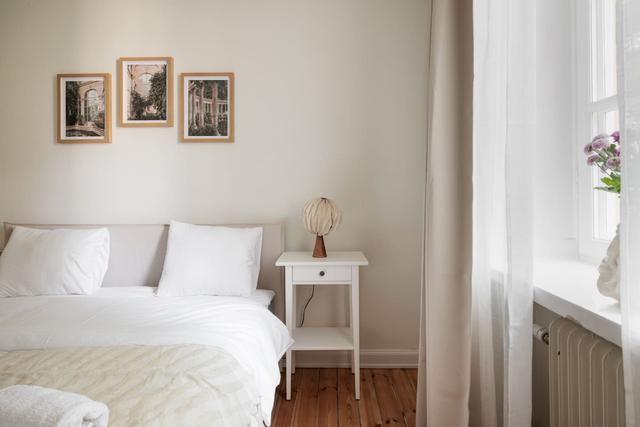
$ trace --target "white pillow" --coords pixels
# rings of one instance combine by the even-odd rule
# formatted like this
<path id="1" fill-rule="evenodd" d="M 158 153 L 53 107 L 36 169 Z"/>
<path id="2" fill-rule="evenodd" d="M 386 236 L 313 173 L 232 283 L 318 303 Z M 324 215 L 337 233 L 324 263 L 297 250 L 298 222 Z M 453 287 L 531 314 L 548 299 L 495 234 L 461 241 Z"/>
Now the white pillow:
<path id="1" fill-rule="evenodd" d="M 62 229 L 48 230 L 34 229 L 16 226 L 0 258 L 0 297 L 73 294 L 90 294 L 100 288 L 108 266 L 110 249 L 109 231 L 105 228 L 95 229 Z"/>
<path id="2" fill-rule="evenodd" d="M 167 250 L 164 262 L 163 272 L 158 286 L 157 295 L 162 296 L 213 295 L 238 296 L 250 296 L 256 288 L 259 272 L 262 241 L 262 228 L 236 228 L 192 225 L 172 221 L 170 225 Z"/>

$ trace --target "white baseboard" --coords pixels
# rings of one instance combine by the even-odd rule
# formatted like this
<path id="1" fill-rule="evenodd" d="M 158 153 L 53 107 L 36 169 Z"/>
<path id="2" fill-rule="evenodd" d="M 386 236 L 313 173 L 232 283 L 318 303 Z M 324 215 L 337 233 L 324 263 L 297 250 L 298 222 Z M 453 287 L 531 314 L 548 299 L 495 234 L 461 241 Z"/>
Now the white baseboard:
<path id="1" fill-rule="evenodd" d="M 360 354 L 361 358 L 360 363 L 362 368 L 416 368 L 418 364 L 418 350 L 411 350 L 386 349 L 382 350 L 361 350 Z M 297 351 L 295 357 L 296 367 L 305 368 L 347 368 L 351 366 L 350 358 L 351 352 L 341 351 Z"/>

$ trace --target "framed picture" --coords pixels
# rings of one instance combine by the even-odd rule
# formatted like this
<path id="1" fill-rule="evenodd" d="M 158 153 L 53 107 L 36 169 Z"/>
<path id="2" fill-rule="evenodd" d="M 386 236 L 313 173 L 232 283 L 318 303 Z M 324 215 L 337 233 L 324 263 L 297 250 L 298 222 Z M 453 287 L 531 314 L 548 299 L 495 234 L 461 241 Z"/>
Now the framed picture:
<path id="1" fill-rule="evenodd" d="M 173 57 L 156 57 L 134 58 L 130 57 L 118 59 L 118 82 L 119 104 L 118 125 L 125 127 L 173 127 Z"/>
<path id="2" fill-rule="evenodd" d="M 211 73 L 181 73 L 180 110 L 180 141 L 185 142 L 234 142 L 234 73 Z"/>
<path id="3" fill-rule="evenodd" d="M 111 75 L 106 74 L 57 74 L 57 143 L 111 143 Z"/>

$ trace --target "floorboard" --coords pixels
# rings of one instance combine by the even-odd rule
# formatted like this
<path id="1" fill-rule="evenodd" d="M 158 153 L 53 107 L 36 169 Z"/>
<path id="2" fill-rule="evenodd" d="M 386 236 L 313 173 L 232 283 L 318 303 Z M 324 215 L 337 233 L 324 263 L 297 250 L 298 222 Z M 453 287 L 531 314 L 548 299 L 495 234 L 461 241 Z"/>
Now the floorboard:
<path id="1" fill-rule="evenodd" d="M 306 426 L 311 427 L 315 426 L 317 422 L 319 379 L 319 369 L 304 369 L 300 372 L 302 379 L 296 397 L 296 401 L 294 407 L 294 411 L 293 426 Z M 298 374 L 298 369 L 295 373 Z"/>
<path id="2" fill-rule="evenodd" d="M 354 379 L 349 369 L 338 369 L 338 425 L 342 427 L 359 426 L 360 424 L 360 419 L 358 403 L 355 399 L 354 384 Z"/>
<path id="3" fill-rule="evenodd" d="M 284 374 L 276 393 L 272 426 L 277 427 L 320 426 L 325 427 L 337 426 L 341 427 L 360 426 L 398 426 L 415 427 L 415 420 L 417 369 L 361 369 L 361 400 L 355 401 L 353 377 L 349 369 L 310 369 L 298 368 L 292 378 L 292 398 L 289 402 L 285 399 Z"/>
<path id="4" fill-rule="evenodd" d="M 379 406 L 383 424 L 391 426 L 401 426 L 405 425 L 401 407 L 395 392 L 392 386 L 392 382 L 390 377 L 391 371 L 386 369 L 373 369 L 372 374 L 373 382 L 376 394 L 377 401 Z"/>
<path id="5" fill-rule="evenodd" d="M 316 426 L 320 427 L 332 427 L 338 425 L 338 386 L 337 369 L 321 369 L 319 375 L 318 405 L 317 416 L 318 414 Z"/>
<path id="6" fill-rule="evenodd" d="M 366 369 L 361 371 L 361 398 L 358 403 L 359 405 L 360 421 L 362 426 L 378 426 L 382 425 L 382 419 L 380 409 L 373 382 L 372 370 Z"/>
<path id="7" fill-rule="evenodd" d="M 404 370 L 395 369 L 390 371 L 390 378 L 392 383 L 392 387 L 394 391 L 402 409 L 402 413 L 406 425 L 415 425 L 416 407 L 416 391 L 408 375 Z"/>
<path id="8" fill-rule="evenodd" d="M 418 374 L 418 369 L 407 369 L 406 368 L 405 373 L 406 371 L 415 389 L 417 390 Z"/>

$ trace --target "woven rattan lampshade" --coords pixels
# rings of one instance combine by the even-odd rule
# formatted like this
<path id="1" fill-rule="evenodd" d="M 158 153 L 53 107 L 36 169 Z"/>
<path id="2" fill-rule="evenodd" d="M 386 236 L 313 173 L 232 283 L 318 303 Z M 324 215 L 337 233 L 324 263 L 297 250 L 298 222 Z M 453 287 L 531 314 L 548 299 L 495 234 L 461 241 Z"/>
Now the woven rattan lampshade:
<path id="1" fill-rule="evenodd" d="M 303 208 L 303 222 L 306 229 L 310 232 L 316 235 L 316 241 L 313 254 L 313 257 L 325 257 L 327 256 L 323 237 L 336 229 L 342 223 L 342 212 L 335 202 L 327 198 L 321 197 L 308 201 Z"/>

